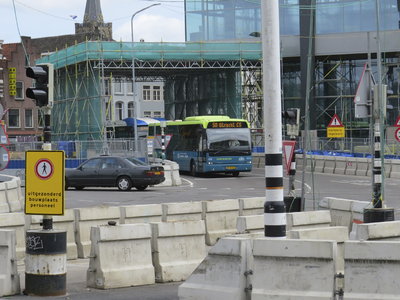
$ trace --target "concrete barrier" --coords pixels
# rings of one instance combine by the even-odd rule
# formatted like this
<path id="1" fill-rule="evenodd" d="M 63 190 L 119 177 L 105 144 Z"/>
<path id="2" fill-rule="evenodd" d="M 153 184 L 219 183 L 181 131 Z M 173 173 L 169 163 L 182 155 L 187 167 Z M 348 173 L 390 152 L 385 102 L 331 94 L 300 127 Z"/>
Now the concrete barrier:
<path id="1" fill-rule="evenodd" d="M 197 221 L 186 221 L 164 222 L 151 223 L 152 233 L 153 262 L 155 269 L 155 274 L 156 282 L 160 282 L 181 281 L 186 280 L 206 256 L 205 241 L 205 225 L 203 220 Z"/>
<path id="2" fill-rule="evenodd" d="M 10 212 L 10 210 L 9 205 L 7 201 L 6 184 L 3 182 L 1 182 L 0 185 L 0 213 L 6 213 Z"/>
<path id="3" fill-rule="evenodd" d="M 315 162 L 314 172 L 320 173 L 324 173 L 325 163 L 325 157 L 323 156 L 313 156 L 313 158 Z"/>
<path id="4" fill-rule="evenodd" d="M 254 269 L 252 279 L 252 287 L 251 300 L 278 299 L 293 299 L 300 300 L 323 299 L 330 300 L 335 299 L 334 291 L 335 291 L 334 277 L 336 273 L 336 242 L 332 241 L 300 240 L 280 239 L 255 239 L 253 243 Z"/>
<path id="5" fill-rule="evenodd" d="M 182 182 L 179 171 L 179 165 L 177 163 L 173 162 L 171 164 L 171 175 L 172 185 L 175 186 L 179 186 L 183 183 Z"/>
<path id="6" fill-rule="evenodd" d="M 384 160 L 385 174 L 385 178 L 389 178 L 390 176 L 392 166 L 392 162 L 393 160 L 386 159 Z"/>
<path id="7" fill-rule="evenodd" d="M 335 157 L 336 163 L 334 173 L 337 174 L 344 174 L 346 173 L 347 165 L 347 157 Z"/>
<path id="8" fill-rule="evenodd" d="M 348 157 L 347 160 L 347 166 L 345 172 L 346 175 L 356 175 L 357 167 L 357 159 L 354 157 Z"/>
<path id="9" fill-rule="evenodd" d="M 161 204 L 162 208 L 162 221 L 165 222 L 169 221 L 190 220 L 202 220 L 202 206 L 201 202 L 180 202 L 178 203 L 169 203 Z"/>
<path id="10" fill-rule="evenodd" d="M 239 198 L 239 216 L 256 215 L 263 215 L 264 211 L 264 204 L 267 198 L 263 197 L 255 197 L 253 198 Z"/>
<path id="11" fill-rule="evenodd" d="M 16 237 L 16 256 L 19 264 L 23 264 L 23 261 L 25 257 L 26 244 L 25 241 L 25 222 L 24 213 L 20 212 L 16 212 L 14 213 L 8 213 L 0 214 L 0 229 L 11 229 L 15 231 Z"/>
<path id="12" fill-rule="evenodd" d="M 135 224 L 139 223 L 162 222 L 162 209 L 161 204 L 151 204 L 147 205 L 138 205 L 126 206 L 120 207 L 120 212 L 121 216 L 120 220 L 120 224 Z"/>
<path id="13" fill-rule="evenodd" d="M 250 287 L 250 276 L 245 276 L 252 268 L 252 251 L 250 239 L 242 238 L 223 238 L 218 241 L 209 252 L 207 256 L 184 283 L 179 287 L 178 292 L 179 300 L 219 300 L 223 299 L 236 300 L 244 300 L 249 299 L 250 291 L 246 292 L 246 289 Z"/>
<path id="14" fill-rule="evenodd" d="M 16 259 L 16 235 L 14 230 L 8 229 L 1 229 L 0 232 L 0 297 L 13 295 L 20 294 L 20 279 L 17 266 Z"/>
<path id="15" fill-rule="evenodd" d="M 289 234 L 290 239 L 315 240 L 332 240 L 337 242 L 337 250 L 336 265 L 336 269 L 338 273 L 344 273 L 344 242 L 349 241 L 349 235 L 348 228 L 344 226 L 335 227 L 317 228 L 311 229 L 291 230 Z M 340 279 L 339 288 L 343 288 L 343 283 Z"/>
<path id="16" fill-rule="evenodd" d="M 69 260 L 78 259 L 77 245 L 75 241 L 74 215 L 73 209 L 66 209 L 64 216 L 52 216 L 53 222 L 53 228 L 59 230 L 65 230 L 67 233 L 67 259 Z M 41 225 L 43 216 L 35 215 L 25 215 L 25 222 L 27 230 L 38 229 L 42 229 Z"/>
<path id="17" fill-rule="evenodd" d="M 329 227 L 331 222 L 330 210 L 321 210 L 319 211 L 310 211 L 302 212 L 288 213 L 286 214 L 287 220 L 287 225 L 286 230 L 289 231 L 295 229 L 305 229 L 321 227 Z"/>
<path id="18" fill-rule="evenodd" d="M 296 154 L 296 167 L 297 171 L 302 171 L 303 169 L 303 154 Z M 285 166 L 284 160 L 285 161 L 283 157 L 283 165 Z M 306 160 L 306 166 L 305 166 L 307 170 L 307 159 Z M 307 155 L 305 156 L 307 157 Z"/>
<path id="19" fill-rule="evenodd" d="M 395 178 L 400 179 L 400 160 L 392 160 L 391 167 L 391 171 L 389 177 L 391 178 Z"/>
<path id="20" fill-rule="evenodd" d="M 335 173 L 336 163 L 336 157 L 334 156 L 325 156 L 325 162 L 324 173 L 329 173 L 333 174 Z"/>
<path id="21" fill-rule="evenodd" d="M 400 283 L 400 242 L 376 242 L 372 241 L 366 242 L 352 241 L 348 241 L 344 243 L 345 274 L 344 280 L 345 280 L 344 299 L 358 300 L 373 299 L 400 299 L 399 289 Z"/>
<path id="22" fill-rule="evenodd" d="M 10 211 L 11 212 L 17 212 L 22 211 L 21 203 L 22 201 L 22 195 L 20 185 L 20 179 L 16 177 L 13 177 L 13 179 L 5 182 L 6 187 L 7 201 L 9 205 Z"/>
<path id="23" fill-rule="evenodd" d="M 388 241 L 388 240 L 393 241 L 400 241 L 400 221 L 392 221 L 390 222 L 368 223 L 360 224 L 357 226 L 356 239 L 361 240 Z"/>
<path id="24" fill-rule="evenodd" d="M 91 247 L 90 234 L 91 227 L 101 225 L 106 225 L 110 221 L 114 221 L 118 222 L 120 219 L 120 211 L 119 207 L 99 206 L 95 207 L 85 208 L 80 208 L 74 209 L 75 233 L 75 240 L 77 245 L 78 255 L 79 258 L 85 258 L 89 256 Z"/>
<path id="25" fill-rule="evenodd" d="M 256 215 L 252 216 L 239 216 L 237 219 L 237 223 L 236 228 L 239 234 L 247 233 L 260 232 L 264 232 L 264 216 L 262 215 Z"/>
<path id="26" fill-rule="evenodd" d="M 367 158 L 357 158 L 357 165 L 356 176 L 367 176 L 367 173 L 370 168 L 371 160 Z"/>
<path id="27" fill-rule="evenodd" d="M 91 228 L 91 252 L 89 266 L 87 273 L 87 286 L 95 288 L 104 289 L 118 288 L 151 284 L 155 284 L 154 268 L 152 264 L 151 249 L 151 231 L 150 224 L 125 224 L 114 226 L 97 226 Z"/>
<path id="28" fill-rule="evenodd" d="M 211 246 L 215 244 L 218 238 L 222 237 L 228 234 L 237 233 L 236 225 L 237 219 L 239 212 L 239 204 L 238 200 L 234 199 L 226 200 L 218 200 L 202 201 L 202 218 L 205 222 L 206 232 L 205 240 L 207 245 Z"/>
<path id="29" fill-rule="evenodd" d="M 312 166 L 315 173 L 316 161 L 316 156 L 312 155 L 306 155 L 307 162 L 306 166 L 306 170 L 307 172 L 311 172 Z M 297 156 L 296 157 L 297 159 Z"/>
<path id="30" fill-rule="evenodd" d="M 158 186 L 172 186 L 171 166 L 170 164 L 167 164 L 163 165 L 164 169 L 164 173 L 165 181 L 157 185 Z"/>

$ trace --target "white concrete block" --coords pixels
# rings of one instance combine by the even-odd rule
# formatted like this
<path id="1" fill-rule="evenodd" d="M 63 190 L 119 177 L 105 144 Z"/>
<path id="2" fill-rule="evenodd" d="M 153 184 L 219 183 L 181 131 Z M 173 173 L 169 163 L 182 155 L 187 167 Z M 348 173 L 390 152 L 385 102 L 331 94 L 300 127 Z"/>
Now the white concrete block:
<path id="1" fill-rule="evenodd" d="M 166 164 L 162 166 L 164 167 L 164 173 L 165 181 L 157 185 L 158 186 L 172 186 L 172 179 L 171 172 L 172 174 L 171 165 L 167 164 Z"/>
<path id="2" fill-rule="evenodd" d="M 172 185 L 175 186 L 179 186 L 183 183 L 182 182 L 179 171 L 179 165 L 177 163 L 173 162 L 171 162 L 171 175 Z"/>
<path id="3" fill-rule="evenodd" d="M 90 237 L 90 233 L 91 227 L 100 225 L 104 225 L 108 224 L 108 221 L 114 221 L 118 222 L 120 219 L 120 211 L 119 207 L 99 206 L 95 207 L 85 208 L 80 208 L 74 209 L 75 233 L 75 240 L 77 245 L 78 255 L 79 258 L 85 258 L 89 256 L 91 244 Z"/>
<path id="4" fill-rule="evenodd" d="M 147 205 L 140 205 L 126 206 L 120 207 L 121 215 L 120 224 L 135 224 L 139 223 L 162 222 L 162 209 L 161 204 L 151 204 Z"/>
<path id="5" fill-rule="evenodd" d="M 344 269 L 344 242 L 349 240 L 349 235 L 348 228 L 344 226 L 335 227 L 317 228 L 311 229 L 291 230 L 289 234 L 291 239 L 314 240 L 332 240 L 337 242 L 337 254 L 336 261 L 337 265 L 336 266 L 337 272 L 341 272 L 343 275 Z"/>
<path id="6" fill-rule="evenodd" d="M 367 176 L 367 173 L 370 168 L 371 160 L 372 159 L 366 158 L 357 158 L 357 166 L 356 175 L 359 176 Z"/>
<path id="7" fill-rule="evenodd" d="M 287 220 L 287 226 L 286 230 L 288 231 L 294 229 L 303 229 L 319 227 L 329 227 L 331 222 L 330 210 L 321 210 L 319 211 L 310 211 L 302 212 L 288 213 L 286 214 Z"/>
<path id="8" fill-rule="evenodd" d="M 347 160 L 347 167 L 345 171 L 345 174 L 348 175 L 356 175 L 357 167 L 357 159 L 354 157 L 348 157 Z"/>
<path id="9" fill-rule="evenodd" d="M 392 160 L 390 176 L 388 177 L 392 178 L 395 178 L 400 179 L 400 160 Z"/>
<path id="10" fill-rule="evenodd" d="M 17 244 L 16 246 L 17 258 L 19 260 L 18 264 L 22 264 L 25 257 L 26 244 L 25 241 L 25 224 L 24 213 L 20 212 L 16 212 L 12 213 L 8 213 L 0 214 L 0 229 L 11 229 L 15 231 Z"/>
<path id="11" fill-rule="evenodd" d="M 65 230 L 67 233 L 67 259 L 69 260 L 78 259 L 77 245 L 75 241 L 74 213 L 73 209 L 66 209 L 64 215 L 65 216 L 52 216 L 53 222 L 53 228 L 59 230 Z M 41 223 L 42 223 L 43 216 L 35 215 L 25 215 L 26 230 L 37 229 L 42 229 Z"/>
<path id="12" fill-rule="evenodd" d="M 8 229 L 0 229 L 0 297 L 13 295 L 20 294 L 20 279 L 17 266 L 16 259 L 16 235 L 14 230 Z"/>
<path id="13" fill-rule="evenodd" d="M 152 231 L 153 262 L 155 269 L 156 282 L 160 282 L 181 281 L 186 280 L 189 276 L 197 267 L 206 256 L 205 241 L 205 225 L 203 220 L 197 221 L 178 221 L 151 223 Z"/>
<path id="14" fill-rule="evenodd" d="M 206 244 L 210 246 L 214 245 L 218 238 L 225 236 L 227 234 L 232 234 L 237 232 L 236 225 L 237 219 L 239 212 L 239 203 L 237 199 L 218 200 L 202 201 L 203 212 L 202 218 L 205 222 L 206 230 Z"/>
<path id="15" fill-rule="evenodd" d="M 6 181 L 5 183 L 6 187 L 7 201 L 9 205 L 10 211 L 11 212 L 17 212 L 22 211 L 20 195 L 21 195 L 20 186 L 18 185 L 18 181 L 16 177 L 12 177 L 14 178 L 10 181 Z"/>
<path id="16" fill-rule="evenodd" d="M 9 210 L 9 206 L 7 200 L 6 187 L 5 182 L 1 182 L 0 185 L 0 213 L 7 213 L 11 210 Z"/>
<path id="17" fill-rule="evenodd" d="M 337 174 L 345 174 L 347 167 L 347 157 L 338 157 L 340 156 L 336 157 L 335 158 L 336 163 L 334 173 Z"/>
<path id="18" fill-rule="evenodd" d="M 400 221 L 391 221 L 389 222 L 369 223 L 359 224 L 357 227 L 356 240 L 373 240 L 400 241 Z"/>
<path id="19" fill-rule="evenodd" d="M 265 239 L 255 239 L 253 248 L 254 262 L 254 270 L 252 278 L 252 283 L 253 289 L 251 295 L 251 300 L 280 299 L 293 299 L 300 300 L 323 299 L 330 300 L 334 299 L 334 292 L 335 288 L 334 279 L 336 272 L 336 242 L 332 241 L 301 240 L 279 239 Z"/>
<path id="20" fill-rule="evenodd" d="M 209 252 L 207 257 L 203 261 L 194 271 L 186 281 L 179 287 L 178 292 L 179 300 L 219 300 L 223 299 L 236 300 L 244 300 L 249 299 L 245 288 L 250 286 L 250 276 L 246 276 L 245 273 L 251 270 L 252 252 L 250 239 L 240 238 L 221 238 L 213 247 Z"/>
<path id="21" fill-rule="evenodd" d="M 107 226 L 99 226 L 91 228 L 91 256 L 87 273 L 87 286 L 95 288 L 104 289 L 118 288 L 151 284 L 155 284 L 154 268 L 152 264 L 151 251 L 151 229 L 150 224 L 123 224 L 125 225 Z"/>
<path id="22" fill-rule="evenodd" d="M 201 202 L 178 202 L 176 203 L 167 203 L 161 204 L 162 208 L 162 221 L 164 222 L 168 221 L 191 220 L 202 220 L 202 206 Z"/>
<path id="23" fill-rule="evenodd" d="M 313 156 L 313 158 L 315 161 L 315 165 L 314 172 L 319 173 L 324 173 L 325 163 L 325 157 L 323 156 Z"/>
<path id="24" fill-rule="evenodd" d="M 310 173 L 313 168 L 314 173 L 315 172 L 317 159 L 318 156 L 310 155 L 306 155 L 307 160 L 306 167 L 306 171 Z M 298 164 L 297 161 L 298 156 L 302 156 L 300 157 L 304 156 L 302 154 L 300 155 L 296 155 L 296 165 Z M 301 162 L 302 164 L 302 161 Z"/>
<path id="25" fill-rule="evenodd" d="M 336 163 L 336 157 L 334 156 L 325 156 L 325 160 L 324 173 L 331 173 L 331 174 L 335 173 Z"/>
<path id="26" fill-rule="evenodd" d="M 238 199 L 239 201 L 239 216 L 257 215 L 261 215 L 264 214 L 264 204 L 266 200 L 266 197 L 255 197 L 253 198 L 244 198 Z"/>
<path id="27" fill-rule="evenodd" d="M 249 233 L 263 231 L 264 233 L 264 215 L 256 215 L 252 216 L 241 216 L 237 217 L 237 224 L 236 226 L 238 233 Z"/>
<path id="28" fill-rule="evenodd" d="M 366 242 L 352 241 L 348 241 L 344 243 L 345 275 L 345 280 L 344 299 L 358 300 L 373 299 L 377 300 L 400 299 L 398 287 L 400 286 L 400 242 L 384 242 L 370 241 Z"/>

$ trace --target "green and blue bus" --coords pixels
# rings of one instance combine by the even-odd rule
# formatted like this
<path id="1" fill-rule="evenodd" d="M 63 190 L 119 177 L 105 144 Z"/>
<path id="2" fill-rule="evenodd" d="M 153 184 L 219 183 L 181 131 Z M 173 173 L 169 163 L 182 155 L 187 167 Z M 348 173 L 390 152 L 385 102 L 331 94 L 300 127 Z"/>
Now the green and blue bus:
<path id="1" fill-rule="evenodd" d="M 189 171 L 194 177 L 199 173 L 221 172 L 231 174 L 234 176 L 238 176 L 240 172 L 250 172 L 252 169 L 252 149 L 251 134 L 248 122 L 243 119 L 235 119 L 225 116 L 198 116 L 188 117 L 183 121 L 168 121 L 165 129 L 164 127 L 165 143 L 165 156 L 167 160 L 171 160 L 178 163 L 181 171 Z M 160 124 L 149 124 L 148 140 L 152 147 L 154 157 L 161 157 L 162 152 L 161 135 L 162 134 Z"/>

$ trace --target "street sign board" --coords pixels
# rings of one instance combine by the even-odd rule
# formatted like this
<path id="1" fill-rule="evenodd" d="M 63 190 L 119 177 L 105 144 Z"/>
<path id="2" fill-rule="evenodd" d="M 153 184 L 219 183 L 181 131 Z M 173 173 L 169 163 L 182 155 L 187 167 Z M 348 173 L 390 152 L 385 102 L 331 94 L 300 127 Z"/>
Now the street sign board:
<path id="1" fill-rule="evenodd" d="M 65 189 L 64 181 L 65 175 L 65 155 L 64 151 L 27 150 L 25 154 L 26 167 L 25 170 L 26 177 L 25 184 L 25 214 L 40 215 L 64 215 L 65 205 L 65 197 L 64 193 Z"/>
<path id="2" fill-rule="evenodd" d="M 398 142 L 400 142 L 400 126 L 395 132 L 395 137 Z"/>
<path id="3" fill-rule="evenodd" d="M 285 162 L 286 167 L 287 175 L 289 175 L 291 163 L 292 161 L 295 149 L 296 141 L 290 140 L 283 140 L 282 142 L 283 146 Z"/>
<path id="4" fill-rule="evenodd" d="M 345 128 L 343 127 L 328 127 L 327 130 L 327 137 L 330 138 L 341 138 L 345 137 Z"/>
<path id="5" fill-rule="evenodd" d="M 370 112 L 372 101 L 370 94 L 371 90 L 375 86 L 375 81 L 370 68 L 366 62 L 364 67 L 358 87 L 355 96 L 354 100 L 355 106 L 355 118 L 365 118 L 371 115 L 373 113 Z"/>

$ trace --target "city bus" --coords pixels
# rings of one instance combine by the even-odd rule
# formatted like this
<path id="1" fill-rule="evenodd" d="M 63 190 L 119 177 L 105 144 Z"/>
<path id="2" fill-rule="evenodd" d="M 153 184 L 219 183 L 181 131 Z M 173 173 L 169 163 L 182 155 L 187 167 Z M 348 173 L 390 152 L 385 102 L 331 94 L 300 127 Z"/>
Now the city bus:
<path id="1" fill-rule="evenodd" d="M 188 117 L 183 121 L 168 121 L 164 132 L 165 156 L 167 160 L 171 160 L 178 163 L 181 171 L 189 171 L 193 177 L 200 173 L 220 172 L 232 174 L 234 176 L 238 176 L 240 172 L 250 172 L 252 169 L 252 149 L 251 134 L 248 122 L 243 119 L 232 119 L 227 116 L 198 116 Z M 161 129 L 160 124 L 149 124 L 148 143 L 152 143 L 152 149 L 154 157 L 161 157 L 162 152 L 161 137 Z"/>

